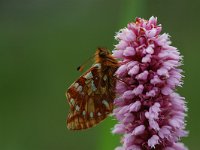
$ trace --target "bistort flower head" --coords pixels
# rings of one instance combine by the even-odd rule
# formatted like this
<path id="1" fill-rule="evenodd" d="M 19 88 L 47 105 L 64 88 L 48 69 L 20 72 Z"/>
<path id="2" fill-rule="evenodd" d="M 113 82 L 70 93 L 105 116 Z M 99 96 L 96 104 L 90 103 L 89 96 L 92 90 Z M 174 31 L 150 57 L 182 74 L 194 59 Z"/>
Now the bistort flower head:
<path id="1" fill-rule="evenodd" d="M 118 150 L 188 150 L 182 143 L 179 143 L 180 138 L 185 136 L 188 134 L 185 130 L 185 118 L 187 109 L 185 105 L 184 97 L 181 97 L 175 90 L 176 86 L 181 86 L 182 70 L 178 68 L 181 64 L 182 57 L 177 49 L 170 45 L 169 34 L 161 34 L 162 25 L 157 25 L 157 18 L 151 17 L 148 21 L 140 18 L 136 18 L 136 21 L 128 24 L 126 28 L 122 29 L 117 33 L 116 38 L 119 42 L 113 51 L 113 55 L 120 60 L 120 66 L 116 72 L 116 75 L 118 79 L 117 84 L 116 91 L 118 95 L 114 102 L 116 106 L 114 112 L 114 116 L 118 119 L 119 123 L 113 128 L 113 133 L 123 134 L 122 141 L 122 147 L 115 148 Z"/>

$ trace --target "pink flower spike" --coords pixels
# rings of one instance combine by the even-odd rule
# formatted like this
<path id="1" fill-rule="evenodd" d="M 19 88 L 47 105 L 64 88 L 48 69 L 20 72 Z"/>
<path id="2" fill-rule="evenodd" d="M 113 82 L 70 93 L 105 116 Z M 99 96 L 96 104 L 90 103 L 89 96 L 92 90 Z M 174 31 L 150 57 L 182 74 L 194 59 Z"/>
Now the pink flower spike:
<path id="1" fill-rule="evenodd" d="M 127 73 L 127 69 L 126 65 L 121 65 L 116 72 L 117 75 L 122 77 L 123 76 Z"/>
<path id="2" fill-rule="evenodd" d="M 135 112 L 139 111 L 139 110 L 141 107 L 141 102 L 139 101 L 134 102 L 136 103 L 131 104 L 130 109 L 131 112 Z"/>
<path id="3" fill-rule="evenodd" d="M 143 125 L 141 125 L 137 127 L 133 130 L 132 134 L 134 135 L 138 135 L 143 134 L 145 130 L 145 126 Z"/>
<path id="4" fill-rule="evenodd" d="M 135 49 L 132 47 L 128 47 L 124 50 L 123 55 L 126 56 L 134 56 L 135 54 Z"/>
<path id="5" fill-rule="evenodd" d="M 138 87 L 133 90 L 133 93 L 136 95 L 142 94 L 144 87 L 143 85 L 139 85 Z"/>
<path id="6" fill-rule="evenodd" d="M 170 87 L 166 86 L 167 87 L 164 87 L 161 91 L 163 95 L 168 95 L 172 93 L 172 89 Z"/>
<path id="7" fill-rule="evenodd" d="M 147 47 L 146 52 L 150 54 L 153 54 L 154 52 L 154 50 L 152 46 L 150 45 L 151 46 Z"/>
<path id="8" fill-rule="evenodd" d="M 152 29 L 151 30 L 146 32 L 147 37 L 151 38 L 155 36 L 157 32 L 158 31 L 154 28 Z"/>
<path id="9" fill-rule="evenodd" d="M 117 134 L 115 133 L 120 134 L 126 133 L 124 132 L 126 131 L 125 128 L 123 124 L 119 124 L 115 125 L 115 127 L 113 131 L 111 132 Z"/>
<path id="10" fill-rule="evenodd" d="M 115 50 L 114 52 L 113 50 L 113 56 L 116 58 L 120 58 L 118 59 L 123 58 L 123 52 L 125 51 L 121 50 Z"/>
<path id="11" fill-rule="evenodd" d="M 155 144 L 156 146 L 159 142 L 159 137 L 157 135 L 153 135 L 148 141 L 148 146 L 151 148 L 155 148 Z"/>
<path id="12" fill-rule="evenodd" d="M 157 17 L 152 17 L 148 20 L 140 18 L 136 18 L 135 22 L 129 23 L 126 28 L 121 29 L 116 36 L 118 43 L 113 51 L 113 55 L 120 61 L 120 65 L 115 74 L 118 78 L 116 86 L 116 93 L 117 97 L 114 101 L 115 109 L 113 110 L 113 114 L 119 122 L 113 129 L 113 134 L 122 134 L 121 147 L 116 148 L 116 150 L 187 150 L 183 143 L 180 143 L 180 138 L 187 136 L 188 132 L 185 129 L 185 120 L 187 109 L 186 103 L 184 97 L 182 97 L 176 92 L 176 88 L 182 85 L 182 70 L 178 68 L 182 65 L 182 57 L 178 49 L 170 45 L 171 43 L 168 33 L 161 34 L 162 26 L 157 24 Z"/>
<path id="13" fill-rule="evenodd" d="M 132 76 L 138 73 L 139 71 L 139 67 L 140 66 L 136 65 L 134 67 L 129 70 L 128 74 L 131 76 Z"/>
<path id="14" fill-rule="evenodd" d="M 129 90 L 125 92 L 124 91 L 123 98 L 124 99 L 132 99 L 134 96 L 133 92 L 131 91 L 133 90 Z"/>
<path id="15" fill-rule="evenodd" d="M 120 43 L 116 45 L 116 48 L 119 50 L 124 50 L 128 45 L 126 41 L 121 41 Z"/>
<path id="16" fill-rule="evenodd" d="M 131 41 L 135 40 L 136 36 L 134 32 L 133 31 L 126 28 L 125 28 L 121 30 L 122 31 L 118 33 L 115 37 L 117 39 L 119 39 L 125 41 Z"/>
<path id="17" fill-rule="evenodd" d="M 145 71 L 137 75 L 136 78 L 138 80 L 146 80 L 148 76 L 148 71 L 146 69 Z"/>
<path id="18" fill-rule="evenodd" d="M 155 25 L 156 27 L 157 23 L 157 17 L 152 16 L 152 18 L 151 16 L 148 23 L 151 25 Z"/>
<path id="19" fill-rule="evenodd" d="M 142 62 L 144 63 L 151 62 L 151 55 L 147 54 L 146 56 L 142 58 Z"/>
<path id="20" fill-rule="evenodd" d="M 122 147 L 119 147 L 115 148 L 115 150 L 124 150 L 124 148 Z"/>

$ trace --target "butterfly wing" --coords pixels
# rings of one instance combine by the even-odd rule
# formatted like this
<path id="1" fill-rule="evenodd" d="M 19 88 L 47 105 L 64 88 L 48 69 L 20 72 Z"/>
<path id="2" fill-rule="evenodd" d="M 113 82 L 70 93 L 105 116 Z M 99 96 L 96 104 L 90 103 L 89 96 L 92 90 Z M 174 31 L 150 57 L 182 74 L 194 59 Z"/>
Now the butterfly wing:
<path id="1" fill-rule="evenodd" d="M 89 128 L 94 126 L 103 120 L 112 112 L 113 108 L 113 96 L 108 93 L 110 91 L 108 81 L 106 77 L 107 76 L 102 77 L 100 64 L 97 64 L 92 67 L 70 86 L 66 93 L 66 96 L 70 105 L 70 111 L 67 120 L 67 125 L 68 129 L 73 130 L 80 130 Z"/>

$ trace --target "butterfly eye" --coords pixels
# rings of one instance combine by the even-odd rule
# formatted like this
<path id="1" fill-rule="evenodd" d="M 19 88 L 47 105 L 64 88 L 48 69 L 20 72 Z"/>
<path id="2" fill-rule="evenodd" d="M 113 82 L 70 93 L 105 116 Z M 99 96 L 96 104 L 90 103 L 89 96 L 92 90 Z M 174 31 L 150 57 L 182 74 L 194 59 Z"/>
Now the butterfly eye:
<path id="1" fill-rule="evenodd" d="M 102 48 L 99 48 L 99 55 L 100 57 L 104 57 L 108 55 L 109 53 L 106 49 Z"/>
<path id="2" fill-rule="evenodd" d="M 100 51 L 99 56 L 102 57 L 106 56 L 106 55 L 104 51 Z"/>

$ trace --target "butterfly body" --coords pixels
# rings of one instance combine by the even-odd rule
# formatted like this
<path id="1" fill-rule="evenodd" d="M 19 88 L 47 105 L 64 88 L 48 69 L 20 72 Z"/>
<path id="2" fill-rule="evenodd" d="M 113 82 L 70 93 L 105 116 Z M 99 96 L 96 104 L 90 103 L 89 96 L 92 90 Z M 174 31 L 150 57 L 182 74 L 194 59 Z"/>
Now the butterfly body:
<path id="1" fill-rule="evenodd" d="M 67 128 L 71 130 L 80 130 L 89 128 L 94 126 L 103 120 L 112 112 L 113 108 L 113 101 L 115 97 L 115 88 L 116 80 L 114 74 L 118 67 L 118 63 L 117 62 L 108 51 L 107 49 L 102 48 L 98 48 L 95 54 L 95 61 L 94 65 L 75 81 L 68 89 L 66 93 L 67 98 L 70 105 L 70 112 L 67 119 Z"/>

